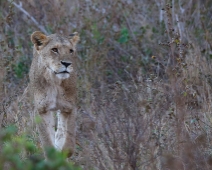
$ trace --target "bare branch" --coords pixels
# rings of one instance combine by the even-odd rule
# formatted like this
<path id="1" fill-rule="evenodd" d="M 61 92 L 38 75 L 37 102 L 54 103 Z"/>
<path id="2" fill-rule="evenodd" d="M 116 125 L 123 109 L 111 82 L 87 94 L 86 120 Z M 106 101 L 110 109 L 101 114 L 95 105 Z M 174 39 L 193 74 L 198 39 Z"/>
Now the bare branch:
<path id="1" fill-rule="evenodd" d="M 19 2 L 19 6 L 17 3 L 13 2 L 11 3 L 14 4 L 16 8 L 17 8 L 22 12 L 28 17 L 31 19 L 31 20 L 43 33 L 48 34 L 48 33 L 44 27 L 45 26 L 40 25 L 36 20 L 36 19 L 29 14 L 22 6 L 22 2 Z"/>

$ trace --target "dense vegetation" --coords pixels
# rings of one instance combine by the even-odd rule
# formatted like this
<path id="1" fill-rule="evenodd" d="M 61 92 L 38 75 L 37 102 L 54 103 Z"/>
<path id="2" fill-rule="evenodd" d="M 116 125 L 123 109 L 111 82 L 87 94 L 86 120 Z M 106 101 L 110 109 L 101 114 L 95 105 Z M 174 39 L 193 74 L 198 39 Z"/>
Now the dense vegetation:
<path id="1" fill-rule="evenodd" d="M 40 163 L 44 166 L 49 166 L 48 161 L 44 162 L 35 123 L 39 120 L 33 120 L 33 102 L 24 91 L 28 82 L 28 72 L 32 58 L 32 44 L 29 37 L 33 31 L 40 30 L 47 34 L 56 33 L 68 35 L 76 31 L 80 33 L 81 39 L 78 49 L 78 101 L 77 142 L 76 153 L 71 159 L 71 164 L 66 162 L 62 154 L 50 149 L 53 161 L 49 164 L 53 165 L 54 161 L 61 158 L 59 166 L 69 169 L 73 168 L 72 164 L 79 165 L 84 169 L 141 170 L 163 170 L 167 169 L 176 170 L 182 169 L 189 170 L 210 170 L 212 166 L 212 105 L 212 65 L 211 61 L 212 57 L 212 24 L 211 19 L 212 1 L 208 0 L 199 1 L 189 0 L 82 0 L 75 1 L 67 0 L 38 1 L 32 0 L 11 1 L 0 0 L 0 102 L 1 146 L 0 163 L 4 161 L 4 167 L 9 167 L 15 169 L 23 165 L 35 168 Z M 17 128 L 12 127 L 8 125 L 14 124 Z"/>

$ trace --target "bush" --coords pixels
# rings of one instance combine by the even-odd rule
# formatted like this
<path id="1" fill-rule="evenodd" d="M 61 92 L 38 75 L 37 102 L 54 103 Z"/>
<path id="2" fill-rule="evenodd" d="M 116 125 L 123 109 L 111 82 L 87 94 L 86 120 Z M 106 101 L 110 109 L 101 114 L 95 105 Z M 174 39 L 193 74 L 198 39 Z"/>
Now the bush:
<path id="1" fill-rule="evenodd" d="M 67 161 L 66 158 L 66 154 L 61 152 L 56 151 L 54 148 L 46 148 L 48 158 L 45 161 L 42 155 L 41 149 L 37 148 L 33 141 L 29 139 L 26 135 L 17 135 L 17 128 L 14 126 L 10 126 L 6 128 L 0 133 L 1 147 L 2 145 L 0 155 L 0 169 L 4 169 L 25 170 L 80 170 L 80 168 L 73 165 L 73 163 Z"/>

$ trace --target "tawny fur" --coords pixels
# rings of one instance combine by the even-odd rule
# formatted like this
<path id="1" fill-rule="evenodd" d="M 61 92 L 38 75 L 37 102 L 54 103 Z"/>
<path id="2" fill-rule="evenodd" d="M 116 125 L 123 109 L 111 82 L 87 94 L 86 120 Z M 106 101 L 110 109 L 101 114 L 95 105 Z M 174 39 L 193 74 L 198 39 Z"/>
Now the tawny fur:
<path id="1" fill-rule="evenodd" d="M 48 147 L 54 147 L 62 151 L 67 151 L 69 156 L 73 155 L 75 144 L 75 126 L 76 104 L 76 97 L 77 93 L 76 84 L 76 46 L 79 40 L 79 37 L 77 33 L 73 33 L 71 37 L 66 37 L 56 34 L 54 34 L 47 36 L 40 32 L 36 30 L 31 36 L 31 40 L 34 44 L 33 55 L 33 59 L 29 75 L 30 81 L 29 88 L 34 99 L 35 115 L 41 117 L 41 122 L 37 124 L 41 141 L 43 148 Z M 55 132 L 54 112 L 58 112 L 58 118 L 57 129 Z"/>

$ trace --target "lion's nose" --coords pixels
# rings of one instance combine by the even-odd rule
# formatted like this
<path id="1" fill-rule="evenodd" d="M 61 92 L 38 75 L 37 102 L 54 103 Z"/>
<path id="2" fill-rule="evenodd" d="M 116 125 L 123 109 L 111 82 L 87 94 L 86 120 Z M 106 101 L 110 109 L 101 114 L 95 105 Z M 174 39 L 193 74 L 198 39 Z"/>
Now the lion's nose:
<path id="1" fill-rule="evenodd" d="M 71 62 L 67 62 L 61 61 L 61 64 L 65 66 L 65 67 L 69 67 L 67 66 L 71 65 Z"/>

